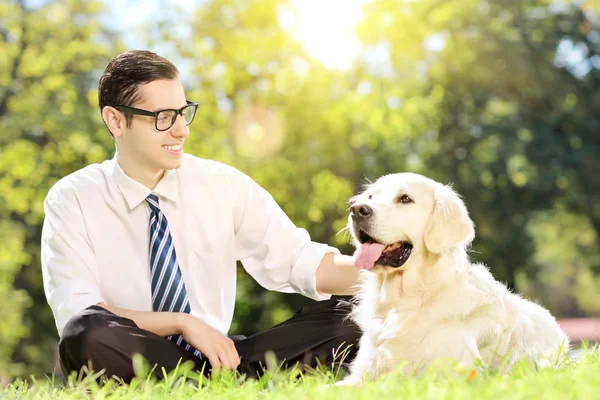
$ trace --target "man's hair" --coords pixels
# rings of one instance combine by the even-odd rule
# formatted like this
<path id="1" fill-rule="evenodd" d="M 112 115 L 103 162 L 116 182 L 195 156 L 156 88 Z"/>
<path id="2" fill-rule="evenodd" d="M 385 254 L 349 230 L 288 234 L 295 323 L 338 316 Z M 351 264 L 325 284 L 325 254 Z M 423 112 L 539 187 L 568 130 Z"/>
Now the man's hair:
<path id="1" fill-rule="evenodd" d="M 130 50 L 118 55 L 110 61 L 99 81 L 98 94 L 99 106 L 101 113 L 105 106 L 132 106 L 141 100 L 141 95 L 138 90 L 139 85 L 162 79 L 176 79 L 179 74 L 178 69 L 168 60 L 152 52 L 144 50 Z M 126 114 L 127 127 L 131 126 L 132 115 Z"/>

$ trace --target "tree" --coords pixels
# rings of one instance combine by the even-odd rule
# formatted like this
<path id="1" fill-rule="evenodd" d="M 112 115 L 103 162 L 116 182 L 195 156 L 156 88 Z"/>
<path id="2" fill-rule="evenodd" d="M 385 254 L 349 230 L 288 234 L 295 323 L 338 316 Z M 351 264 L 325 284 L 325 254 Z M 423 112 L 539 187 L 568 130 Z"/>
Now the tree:
<path id="1" fill-rule="evenodd" d="M 103 160 L 108 157 L 111 139 L 100 121 L 95 93 L 100 66 L 105 65 L 115 49 L 114 38 L 100 27 L 95 20 L 103 7 L 98 1 L 70 1 L 48 1 L 36 8 L 29 8 L 24 1 L 3 2 L 0 6 L 0 211 L 0 294 L 3 317 L 0 323 L 0 371 L 9 371 L 11 375 L 51 371 L 53 358 L 46 355 L 53 353 L 57 337 L 53 319 L 43 293 L 40 262 L 40 240 L 43 217 L 43 201 L 50 187 L 59 179 L 86 164 Z"/>

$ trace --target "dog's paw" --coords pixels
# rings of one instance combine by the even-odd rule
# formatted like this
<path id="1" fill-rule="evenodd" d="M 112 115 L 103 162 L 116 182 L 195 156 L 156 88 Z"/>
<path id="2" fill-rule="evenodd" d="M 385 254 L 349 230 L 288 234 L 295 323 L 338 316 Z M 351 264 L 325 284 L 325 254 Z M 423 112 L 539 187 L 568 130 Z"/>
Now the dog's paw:
<path id="1" fill-rule="evenodd" d="M 361 385 L 361 383 L 359 379 L 351 378 L 347 378 L 345 379 L 344 379 L 335 383 L 335 386 L 341 387 L 344 386 L 354 386 Z"/>

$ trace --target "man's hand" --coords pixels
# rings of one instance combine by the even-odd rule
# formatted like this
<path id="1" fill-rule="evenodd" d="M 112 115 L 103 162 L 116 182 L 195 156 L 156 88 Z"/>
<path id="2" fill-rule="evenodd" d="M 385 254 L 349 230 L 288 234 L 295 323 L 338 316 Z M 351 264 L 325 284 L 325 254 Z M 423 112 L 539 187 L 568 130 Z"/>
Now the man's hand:
<path id="1" fill-rule="evenodd" d="M 355 267 L 353 258 L 349 256 L 340 254 L 328 253 L 322 259 L 316 272 L 316 285 L 317 291 L 323 294 L 344 295 L 353 295 L 356 293 L 359 274 L 359 269 Z"/>
<path id="2" fill-rule="evenodd" d="M 201 352 L 208 359 L 214 371 L 223 367 L 227 369 L 235 369 L 240 363 L 240 358 L 232 340 L 217 330 L 190 314 L 181 314 L 183 321 L 181 325 L 181 334 L 186 342 Z"/>

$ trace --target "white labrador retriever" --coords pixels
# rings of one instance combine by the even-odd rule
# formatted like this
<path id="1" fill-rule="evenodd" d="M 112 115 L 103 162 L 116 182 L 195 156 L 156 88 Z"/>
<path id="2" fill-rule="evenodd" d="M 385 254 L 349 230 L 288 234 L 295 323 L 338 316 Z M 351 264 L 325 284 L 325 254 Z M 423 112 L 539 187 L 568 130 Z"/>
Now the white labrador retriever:
<path id="1" fill-rule="evenodd" d="M 355 265 L 362 270 L 358 301 L 353 317 L 363 331 L 357 356 L 351 367 L 351 373 L 341 384 L 361 383 L 366 376 L 372 379 L 403 366 L 402 372 L 420 373 L 435 360 L 453 361 L 469 368 L 476 365 L 507 370 L 516 362 L 524 357 L 537 366 L 553 364 L 566 355 L 569 347 L 568 339 L 551 314 L 544 308 L 509 291 L 506 286 L 495 280 L 485 265 L 471 263 L 466 249 L 475 236 L 474 225 L 462 200 L 450 187 L 420 175 L 409 173 L 400 173 L 383 176 L 351 201 L 348 225 L 356 246 Z"/>

